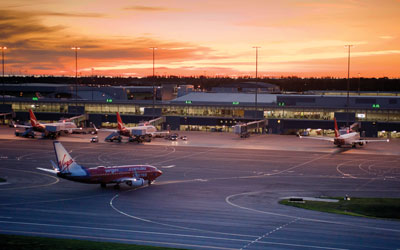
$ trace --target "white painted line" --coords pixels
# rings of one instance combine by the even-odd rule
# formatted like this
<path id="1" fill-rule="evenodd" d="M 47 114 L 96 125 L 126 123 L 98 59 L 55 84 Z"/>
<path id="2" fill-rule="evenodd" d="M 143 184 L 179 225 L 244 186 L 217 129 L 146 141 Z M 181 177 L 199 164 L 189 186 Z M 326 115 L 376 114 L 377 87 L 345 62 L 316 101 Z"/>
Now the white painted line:
<path id="1" fill-rule="evenodd" d="M 314 219 L 283 214 L 258 210 L 238 205 L 230 201 L 233 197 L 244 195 L 251 195 L 258 194 L 266 191 L 257 191 L 255 192 L 249 192 L 231 195 L 226 197 L 225 200 L 229 205 L 245 210 L 246 210 L 257 213 L 272 215 L 283 217 L 292 218 L 297 218 L 306 221 L 323 223 L 341 225 L 352 227 L 369 229 L 382 231 L 386 231 L 391 232 L 400 233 L 400 229 L 385 228 L 379 227 L 356 225 L 352 223 L 345 223 L 337 221 L 330 221 L 326 220 Z"/>
<path id="2" fill-rule="evenodd" d="M 118 209 L 114 206 L 113 202 L 117 197 L 118 199 L 118 195 L 115 195 L 110 201 L 110 206 L 117 212 L 121 214 L 130 218 L 149 223 L 163 226 L 173 228 L 184 230 L 195 231 L 209 233 L 224 235 L 232 236 L 247 237 L 257 237 L 253 235 L 234 234 L 218 232 L 214 231 L 204 230 L 193 228 L 186 227 L 174 225 L 153 221 L 128 214 Z"/>
<path id="3" fill-rule="evenodd" d="M 47 227 L 66 228 L 80 229 L 93 230 L 102 231 L 115 232 L 132 233 L 136 234 L 140 233 L 143 234 L 158 235 L 162 235 L 174 237 L 197 238 L 203 239 L 207 239 L 227 241 L 240 242 L 249 242 L 249 240 L 233 238 L 218 237 L 208 236 L 195 235 L 185 234 L 169 233 L 150 231 L 131 230 L 123 229 L 104 228 L 98 227 L 75 226 L 67 225 L 52 224 L 44 223 L 17 222 L 9 221 L 0 221 L 0 224 L 7 224 L 22 225 Z"/>
<path id="4" fill-rule="evenodd" d="M 31 234 L 36 235 L 48 236 L 67 237 L 71 237 L 83 239 L 93 239 L 102 241 L 105 240 L 113 241 L 128 242 L 141 243 L 156 244 L 174 246 L 178 246 L 188 248 L 194 247 L 199 248 L 211 249 L 230 250 L 238 250 L 234 248 L 219 247 L 204 245 L 186 244 L 182 243 L 178 243 L 159 241 L 134 240 L 133 239 L 119 238 L 103 237 L 89 236 L 79 235 L 67 234 L 47 233 L 28 231 L 4 230 L 0 229 L 0 232 L 15 233 Z"/>

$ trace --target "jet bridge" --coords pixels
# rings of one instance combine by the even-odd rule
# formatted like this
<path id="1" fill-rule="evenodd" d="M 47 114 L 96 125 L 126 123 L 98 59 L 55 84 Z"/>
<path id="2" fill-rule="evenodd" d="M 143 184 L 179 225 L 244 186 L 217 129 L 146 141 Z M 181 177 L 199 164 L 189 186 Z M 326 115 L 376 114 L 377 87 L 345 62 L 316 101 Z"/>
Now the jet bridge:
<path id="1" fill-rule="evenodd" d="M 250 136 L 250 132 L 257 131 L 261 130 L 262 133 L 265 133 L 265 129 L 267 125 L 268 121 L 265 119 L 262 120 L 245 123 L 240 123 L 234 126 L 234 133 L 239 135 L 242 138 L 246 138 Z"/>
<path id="2" fill-rule="evenodd" d="M 60 120 L 60 122 L 64 121 L 68 121 L 73 122 L 76 124 L 82 124 L 80 123 L 84 122 L 88 120 L 88 114 L 83 114 L 81 115 L 68 118 L 64 118 Z"/>
<path id="3" fill-rule="evenodd" d="M 163 117 L 159 117 L 149 121 L 147 123 L 156 127 L 163 124 L 163 122 L 164 124 L 166 120 L 165 116 L 161 116 Z"/>

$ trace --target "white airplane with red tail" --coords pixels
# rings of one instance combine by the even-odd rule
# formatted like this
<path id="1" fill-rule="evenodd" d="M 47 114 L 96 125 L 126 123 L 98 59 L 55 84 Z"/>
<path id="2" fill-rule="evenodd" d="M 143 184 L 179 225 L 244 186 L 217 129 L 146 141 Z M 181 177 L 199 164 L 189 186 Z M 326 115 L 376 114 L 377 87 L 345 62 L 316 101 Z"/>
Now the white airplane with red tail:
<path id="1" fill-rule="evenodd" d="M 109 167 L 101 166 L 90 168 L 86 168 L 78 164 L 69 154 L 60 142 L 56 141 L 53 143 L 56 156 L 57 164 L 51 161 L 53 169 L 37 168 L 37 169 L 57 174 L 61 178 L 82 183 L 99 184 L 104 188 L 107 184 L 112 183 L 116 184 L 115 187 L 118 188 L 120 183 L 124 183 L 130 186 L 135 187 L 145 186 L 146 180 L 149 186 L 156 178 L 162 175 L 162 171 L 158 170 L 156 167 L 148 165 L 135 165 L 113 166 Z"/>
<path id="2" fill-rule="evenodd" d="M 29 137 L 29 136 L 34 137 L 34 131 L 43 133 L 43 136 L 46 137 L 57 138 L 60 134 L 60 132 L 71 133 L 75 130 L 78 130 L 82 128 L 77 128 L 76 124 L 73 122 L 69 121 L 65 121 L 53 123 L 40 123 L 33 112 L 32 109 L 29 109 L 30 119 L 31 126 L 21 125 L 14 124 L 14 127 L 19 128 L 25 128 L 26 130 L 25 132 L 21 133 L 22 136 Z"/>
<path id="3" fill-rule="evenodd" d="M 111 141 L 116 140 L 121 141 L 121 136 L 129 137 L 130 142 L 131 141 L 136 141 L 140 142 L 147 141 L 151 141 L 151 138 L 154 137 L 168 134 L 170 132 L 166 131 L 157 131 L 156 127 L 150 124 L 152 122 L 151 121 L 139 124 L 139 126 L 133 127 L 125 127 L 124 123 L 123 123 L 120 115 L 119 112 L 116 113 L 117 117 L 118 130 L 112 129 L 103 129 L 103 131 L 112 131 L 113 133 L 106 137 L 105 141 Z"/>
<path id="4" fill-rule="evenodd" d="M 340 147 L 344 145 L 350 145 L 355 148 L 357 144 L 361 146 L 368 143 L 373 142 L 389 142 L 389 139 L 383 140 L 374 140 L 364 139 L 360 138 L 360 136 L 359 132 L 352 131 L 352 125 L 350 128 L 343 130 L 344 131 L 338 129 L 336 118 L 334 118 L 335 133 L 335 137 L 334 138 L 330 137 L 326 137 L 322 136 L 318 137 L 306 137 L 300 136 L 300 138 L 314 139 L 330 141 L 334 143 L 334 145 Z"/>

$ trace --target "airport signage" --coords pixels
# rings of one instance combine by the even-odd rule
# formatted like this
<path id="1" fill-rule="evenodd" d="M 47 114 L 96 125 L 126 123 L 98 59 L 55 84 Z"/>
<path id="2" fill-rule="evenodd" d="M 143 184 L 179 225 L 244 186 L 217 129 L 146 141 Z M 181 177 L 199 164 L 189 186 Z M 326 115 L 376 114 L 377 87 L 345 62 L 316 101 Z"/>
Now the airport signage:
<path id="1" fill-rule="evenodd" d="M 380 108 L 380 104 L 373 104 L 372 107 L 375 108 Z"/>
<path id="2" fill-rule="evenodd" d="M 107 104 L 108 103 L 111 103 L 112 101 L 112 99 L 106 99 Z"/>
<path id="3" fill-rule="evenodd" d="M 236 102 L 232 102 L 233 105 L 239 105 L 239 102 L 235 101 Z"/>
<path id="4" fill-rule="evenodd" d="M 38 101 L 38 97 L 32 97 L 33 102 L 34 101 Z"/>
<path id="5" fill-rule="evenodd" d="M 283 102 L 278 102 L 278 106 L 285 106 L 285 103 Z"/>
<path id="6" fill-rule="evenodd" d="M 188 100 L 186 100 L 186 104 L 192 104 L 192 101 Z"/>

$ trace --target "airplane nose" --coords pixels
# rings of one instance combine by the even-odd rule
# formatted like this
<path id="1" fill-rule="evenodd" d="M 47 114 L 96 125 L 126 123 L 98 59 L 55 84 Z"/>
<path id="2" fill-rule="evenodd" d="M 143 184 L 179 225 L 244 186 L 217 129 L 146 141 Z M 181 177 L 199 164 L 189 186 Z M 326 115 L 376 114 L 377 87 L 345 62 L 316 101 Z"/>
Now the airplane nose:
<path id="1" fill-rule="evenodd" d="M 159 170 L 155 173 L 157 173 L 157 177 L 158 177 L 162 175 L 162 171 Z"/>

